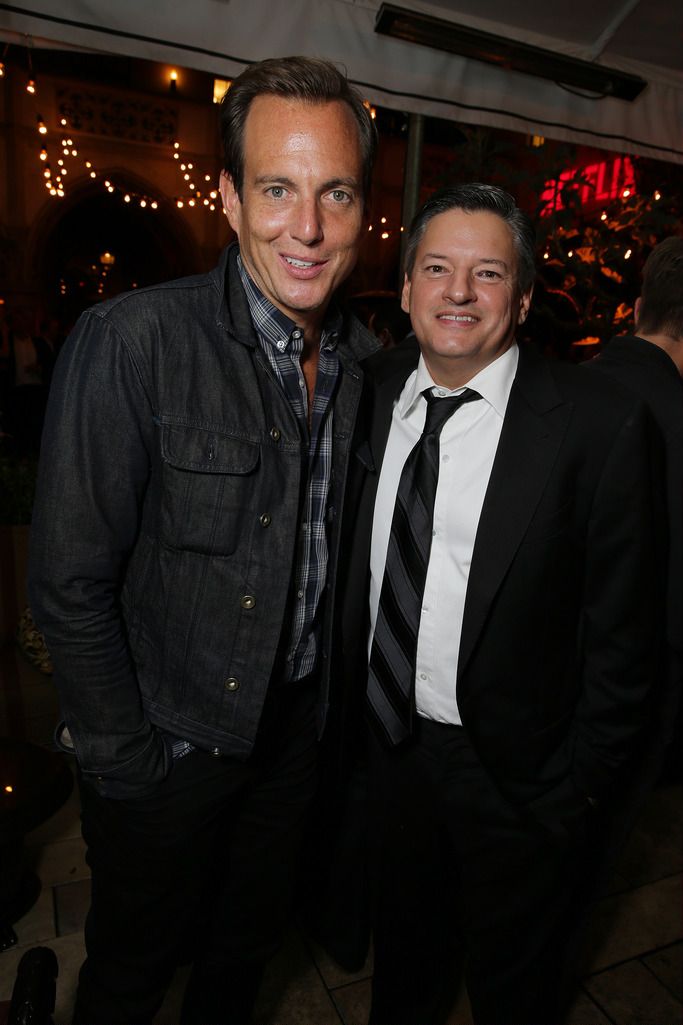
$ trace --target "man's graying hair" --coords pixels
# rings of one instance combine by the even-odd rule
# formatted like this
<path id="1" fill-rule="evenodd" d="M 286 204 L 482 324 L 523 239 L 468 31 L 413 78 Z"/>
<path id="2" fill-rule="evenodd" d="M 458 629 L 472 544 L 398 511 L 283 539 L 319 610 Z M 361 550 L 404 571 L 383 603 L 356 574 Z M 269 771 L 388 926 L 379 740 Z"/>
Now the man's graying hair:
<path id="1" fill-rule="evenodd" d="M 675 338 L 683 338 L 683 237 L 669 237 L 654 247 L 644 265 L 640 307 L 636 330 L 648 334 L 665 334 Z"/>
<path id="2" fill-rule="evenodd" d="M 511 195 L 496 186 L 479 183 L 464 183 L 442 189 L 433 194 L 423 205 L 414 218 L 409 229 L 405 254 L 405 270 L 409 278 L 412 274 L 418 246 L 425 233 L 429 221 L 436 216 L 456 209 L 471 212 L 488 211 L 500 216 L 510 228 L 516 257 L 516 286 L 520 294 L 529 291 L 535 279 L 536 273 L 535 261 L 536 233 L 530 218 L 519 208 Z"/>
<path id="3" fill-rule="evenodd" d="M 364 197 L 367 203 L 377 145 L 377 134 L 374 122 L 359 92 L 350 85 L 345 75 L 333 64 L 322 59 L 295 56 L 265 60 L 250 66 L 235 79 L 221 101 L 221 135 L 224 153 L 224 169 L 231 179 L 241 201 L 244 175 L 244 128 L 251 103 L 259 95 L 272 95 L 317 104 L 338 101 L 347 104 L 357 126 L 363 166 L 363 183 Z"/>

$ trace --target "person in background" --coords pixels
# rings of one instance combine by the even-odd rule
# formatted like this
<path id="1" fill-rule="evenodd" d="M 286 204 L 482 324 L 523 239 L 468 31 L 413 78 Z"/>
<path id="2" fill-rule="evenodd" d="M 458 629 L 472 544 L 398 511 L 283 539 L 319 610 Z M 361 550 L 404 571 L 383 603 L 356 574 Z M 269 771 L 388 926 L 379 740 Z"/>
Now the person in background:
<path id="1" fill-rule="evenodd" d="M 631 815 L 663 771 L 667 778 L 681 779 L 681 692 L 683 688 L 683 238 L 671 237 L 655 246 L 644 265 L 641 296 L 635 302 L 635 334 L 615 337 L 586 368 L 610 376 L 646 401 L 661 434 L 665 453 L 666 501 L 668 525 L 668 558 L 666 620 L 666 641 L 659 678 L 660 697 L 654 708 L 642 756 L 635 767 L 634 782 L 639 798 L 632 807 Z"/>
<path id="2" fill-rule="evenodd" d="M 417 338 L 370 362 L 375 407 L 367 439 L 358 444 L 359 476 L 348 489 L 358 507 L 350 530 L 341 641 L 348 689 L 367 681 L 366 707 L 370 730 L 368 762 L 375 894 L 372 1025 L 440 1025 L 447 1020 L 463 971 L 476 1025 L 557 1025 L 564 994 L 565 945 L 594 825 L 618 788 L 635 746 L 652 689 L 659 609 L 655 539 L 661 527 L 655 516 L 650 465 L 655 441 L 643 403 L 605 378 L 566 364 L 550 363 L 515 342 L 515 329 L 527 316 L 533 292 L 535 239 L 531 223 L 506 192 L 475 182 L 444 189 L 425 202 L 409 230 L 403 300 Z"/>
<path id="3" fill-rule="evenodd" d="M 317 59 L 285 58 L 255 63 L 234 81 L 221 106 L 224 163 L 220 189 L 227 218 L 237 237 L 213 272 L 122 295 L 84 313 L 63 350 L 53 380 L 32 530 L 29 583 L 31 606 L 50 650 L 65 719 L 79 764 L 83 829 L 92 875 L 92 904 L 85 927 L 86 951 L 73 1019 L 75 1025 L 151 1023 L 181 957 L 194 961 L 181 1014 L 184 1025 L 242 1025 L 249 1020 L 264 966 L 278 945 L 288 913 L 303 824 L 315 786 L 317 745 L 328 705 L 329 627 L 339 539 L 339 517 L 365 357 L 377 348 L 377 341 L 335 303 L 334 294 L 356 263 L 376 144 L 374 125 L 360 97 L 334 65 Z"/>

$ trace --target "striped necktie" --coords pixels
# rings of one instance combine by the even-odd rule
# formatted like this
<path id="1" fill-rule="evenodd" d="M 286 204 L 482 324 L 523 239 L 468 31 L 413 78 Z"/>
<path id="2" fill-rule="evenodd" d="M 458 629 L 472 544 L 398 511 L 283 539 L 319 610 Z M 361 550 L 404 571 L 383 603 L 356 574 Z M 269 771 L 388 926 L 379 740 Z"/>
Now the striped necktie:
<path id="1" fill-rule="evenodd" d="M 437 398 L 428 389 L 422 393 L 427 403 L 427 413 L 422 435 L 406 459 L 398 485 L 370 659 L 367 695 L 371 720 L 389 745 L 396 745 L 410 736 L 412 727 L 416 654 L 422 602 L 431 548 L 434 508 L 439 470 L 440 433 L 445 423 L 460 405 L 481 398 L 477 392 L 467 389 L 455 397 Z"/>

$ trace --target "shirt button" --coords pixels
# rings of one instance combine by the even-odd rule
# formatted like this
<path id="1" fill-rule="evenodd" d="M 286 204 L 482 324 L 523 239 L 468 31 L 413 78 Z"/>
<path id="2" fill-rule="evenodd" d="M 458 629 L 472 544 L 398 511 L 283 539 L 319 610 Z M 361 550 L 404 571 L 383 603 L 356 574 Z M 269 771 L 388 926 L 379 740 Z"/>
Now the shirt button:
<path id="1" fill-rule="evenodd" d="M 224 686 L 225 689 L 230 692 L 234 692 L 238 690 L 240 685 L 238 679 L 231 677 L 225 681 Z"/>
<path id="2" fill-rule="evenodd" d="M 301 380 L 299 383 L 301 389 L 305 389 L 306 385 L 305 380 Z"/>
<path id="3" fill-rule="evenodd" d="M 215 747 L 211 749 L 211 755 L 215 757 L 219 757 L 221 756 L 221 752 L 219 748 Z"/>
<path id="4" fill-rule="evenodd" d="M 283 340 L 281 340 L 276 343 L 277 348 L 280 352 L 285 350 L 287 346 L 287 342 Z"/>
<path id="5" fill-rule="evenodd" d="M 421 673 L 420 675 L 420 679 L 424 681 L 425 680 L 427 680 L 427 676 L 425 673 Z"/>
<path id="6" fill-rule="evenodd" d="M 260 516 L 259 521 L 262 527 L 267 527 L 272 523 L 272 519 L 270 514 L 265 513 Z"/>
<path id="7" fill-rule="evenodd" d="M 280 430 L 274 426 L 270 431 L 270 435 L 272 439 L 276 442 L 280 440 L 281 434 Z"/>
<path id="8" fill-rule="evenodd" d="M 256 601 L 255 597 L 251 595 L 246 595 L 241 598 L 240 603 L 242 607 L 247 610 L 251 610 L 255 607 Z"/>
<path id="9" fill-rule="evenodd" d="M 300 339 L 301 337 L 301 332 L 299 329 L 295 329 L 292 333 L 292 337 L 296 339 Z"/>
<path id="10" fill-rule="evenodd" d="M 304 591 L 303 590 L 299 590 L 298 589 L 297 594 L 298 599 L 302 599 L 304 595 Z"/>

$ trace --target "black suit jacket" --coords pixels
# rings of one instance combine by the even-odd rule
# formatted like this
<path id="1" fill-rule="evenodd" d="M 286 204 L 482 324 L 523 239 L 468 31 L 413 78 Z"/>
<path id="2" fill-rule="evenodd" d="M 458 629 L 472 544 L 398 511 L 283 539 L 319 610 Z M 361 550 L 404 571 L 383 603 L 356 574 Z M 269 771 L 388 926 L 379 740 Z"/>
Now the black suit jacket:
<path id="1" fill-rule="evenodd" d="M 661 772 L 667 747 L 672 744 L 670 766 L 676 776 L 680 776 L 683 766 L 681 759 L 681 689 L 683 685 L 683 381 L 674 362 L 661 348 L 638 336 L 620 336 L 611 340 L 601 354 L 585 366 L 591 373 L 596 370 L 613 378 L 645 400 L 659 429 L 664 444 L 666 489 L 664 493 L 668 523 L 668 545 L 666 607 L 666 647 L 660 672 L 658 692 L 653 700 L 654 712 L 649 733 L 644 739 L 644 748 L 634 785 L 634 809 Z"/>
<path id="2" fill-rule="evenodd" d="M 509 799 L 548 825 L 560 823 L 586 797 L 606 794 L 628 757 L 639 731 L 652 678 L 659 596 L 655 553 L 651 471 L 652 431 L 642 402 L 613 383 L 569 365 L 547 363 L 530 350 L 522 350 L 478 527 L 469 577 L 455 690 L 464 726 L 478 754 Z M 395 400 L 418 359 L 417 347 L 408 345 L 373 358 L 367 418 L 359 420 L 355 476 L 348 487 L 346 575 L 340 653 L 348 693 L 361 694 L 367 678 L 367 605 L 369 548 L 375 494 Z"/>

